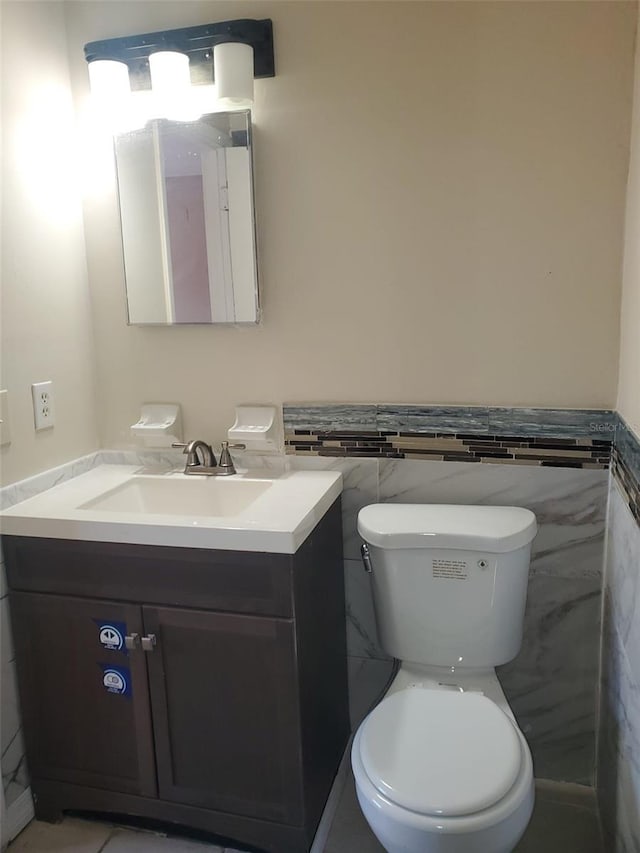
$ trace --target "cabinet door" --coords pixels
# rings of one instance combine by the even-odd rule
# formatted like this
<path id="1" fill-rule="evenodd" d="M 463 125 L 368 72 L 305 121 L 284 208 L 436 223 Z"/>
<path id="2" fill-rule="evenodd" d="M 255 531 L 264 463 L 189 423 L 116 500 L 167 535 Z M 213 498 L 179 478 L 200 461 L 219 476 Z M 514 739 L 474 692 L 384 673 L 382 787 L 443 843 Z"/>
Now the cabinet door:
<path id="1" fill-rule="evenodd" d="M 143 607 L 145 632 L 157 635 L 155 651 L 147 655 L 156 746 L 159 794 L 160 798 L 228 812 L 294 824 L 302 824 L 301 767 L 297 693 L 295 679 L 295 645 L 292 621 L 189 610 Z"/>
<path id="2" fill-rule="evenodd" d="M 156 796 L 156 786 L 145 655 L 140 651 L 128 653 L 122 641 L 127 633 L 142 633 L 141 607 L 93 600 L 27 593 L 12 593 L 10 601 L 15 640 L 18 676 L 29 767 L 33 777 L 55 780 L 127 793 Z"/>

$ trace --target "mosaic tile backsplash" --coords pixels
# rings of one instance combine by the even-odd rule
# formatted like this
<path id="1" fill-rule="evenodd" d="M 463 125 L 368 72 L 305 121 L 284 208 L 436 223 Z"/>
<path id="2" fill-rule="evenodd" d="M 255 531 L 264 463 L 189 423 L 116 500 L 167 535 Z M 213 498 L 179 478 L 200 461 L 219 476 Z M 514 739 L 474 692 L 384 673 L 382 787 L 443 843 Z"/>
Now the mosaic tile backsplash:
<path id="1" fill-rule="evenodd" d="M 640 525 L 640 442 L 623 419 L 619 417 L 612 457 L 612 472 L 636 522 Z"/>
<path id="2" fill-rule="evenodd" d="M 284 405 L 285 452 L 298 455 L 365 457 L 527 465 L 570 468 L 608 468 L 618 420 L 614 412 L 606 410 L 515 409 L 480 407 L 443 407 L 372 405 Z"/>

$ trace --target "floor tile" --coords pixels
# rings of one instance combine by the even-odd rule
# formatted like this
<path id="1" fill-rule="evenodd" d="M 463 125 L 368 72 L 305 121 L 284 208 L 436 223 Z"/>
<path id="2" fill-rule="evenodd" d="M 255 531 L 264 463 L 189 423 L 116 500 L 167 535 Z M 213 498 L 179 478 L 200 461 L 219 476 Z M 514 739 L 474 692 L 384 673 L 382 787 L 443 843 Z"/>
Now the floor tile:
<path id="1" fill-rule="evenodd" d="M 153 833 L 117 829 L 101 853 L 223 853 L 222 847 L 175 837 L 166 837 Z"/>
<path id="2" fill-rule="evenodd" d="M 596 812 L 580 806 L 538 798 L 531 821 L 524 836 L 514 853 L 576 853 L 603 853 L 600 830 Z"/>
<path id="3" fill-rule="evenodd" d="M 370 829 L 360 809 L 356 795 L 353 777 L 350 773 L 325 846 L 325 853 L 350 853 L 355 850 L 359 853 L 384 853 L 384 849 Z"/>
<path id="4" fill-rule="evenodd" d="M 603 853 L 596 809 L 574 804 L 575 794 L 570 791 L 569 802 L 562 802 L 561 786 L 556 786 L 556 790 L 550 794 L 546 790 L 537 795 L 533 817 L 522 840 L 513 853 L 599 853 Z M 358 805 L 353 778 L 350 774 L 329 835 L 325 853 L 384 853 L 384 849 L 375 837 L 365 820 Z"/>
<path id="5" fill-rule="evenodd" d="M 9 853 L 99 853 L 112 832 L 112 827 L 104 824 L 72 819 L 67 819 L 59 824 L 51 824 L 38 821 L 33 821 L 9 846 Z"/>
<path id="6" fill-rule="evenodd" d="M 179 837 L 168 837 L 154 833 L 118 828 L 105 824 L 66 818 L 61 824 L 53 825 L 35 821 L 11 844 L 8 853 L 242 853 L 241 847 L 227 848 Z M 537 786 L 534 814 L 525 835 L 513 853 L 604 853 L 593 793 L 589 788 L 541 781 Z M 366 822 L 358 805 L 353 777 L 350 772 L 326 844 L 325 853 L 385 853 Z"/>

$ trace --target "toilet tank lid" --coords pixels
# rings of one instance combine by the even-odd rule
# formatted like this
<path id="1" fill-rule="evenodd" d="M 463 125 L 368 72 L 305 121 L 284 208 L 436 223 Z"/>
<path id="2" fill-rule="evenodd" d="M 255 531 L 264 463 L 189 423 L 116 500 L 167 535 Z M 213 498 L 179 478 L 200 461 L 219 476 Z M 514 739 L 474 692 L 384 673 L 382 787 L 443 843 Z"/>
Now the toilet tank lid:
<path id="1" fill-rule="evenodd" d="M 520 507 L 389 503 L 367 505 L 358 513 L 358 532 L 365 541 L 374 546 L 387 549 L 441 548 L 505 553 L 516 550 L 530 543 L 537 533 L 536 517 L 530 510 Z"/>

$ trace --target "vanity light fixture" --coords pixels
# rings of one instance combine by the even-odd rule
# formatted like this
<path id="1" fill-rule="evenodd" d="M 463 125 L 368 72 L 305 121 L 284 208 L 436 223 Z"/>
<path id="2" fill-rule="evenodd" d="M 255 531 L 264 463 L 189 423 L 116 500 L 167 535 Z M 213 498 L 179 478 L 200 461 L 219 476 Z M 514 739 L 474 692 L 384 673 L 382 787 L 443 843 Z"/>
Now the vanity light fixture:
<path id="1" fill-rule="evenodd" d="M 102 87 L 101 76 L 108 72 L 112 77 L 122 103 L 132 93 L 150 90 L 156 103 L 154 111 L 166 117 L 188 120 L 195 117 L 194 109 L 196 86 L 215 83 L 216 97 L 205 111 L 247 108 L 253 104 L 253 78 L 275 77 L 272 20 L 239 19 L 179 29 L 92 42 L 85 45 L 84 51 L 89 67 L 92 92 L 101 100 Z"/>

